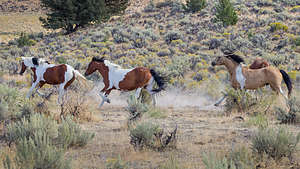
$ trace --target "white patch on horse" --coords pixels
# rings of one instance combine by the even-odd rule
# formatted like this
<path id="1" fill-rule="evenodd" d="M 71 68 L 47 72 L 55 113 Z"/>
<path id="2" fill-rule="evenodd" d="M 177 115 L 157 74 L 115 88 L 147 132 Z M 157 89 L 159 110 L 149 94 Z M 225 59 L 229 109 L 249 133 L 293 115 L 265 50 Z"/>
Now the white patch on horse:
<path id="1" fill-rule="evenodd" d="M 244 89 L 245 85 L 246 78 L 244 76 L 242 70 L 242 65 L 239 65 L 236 69 L 236 79 L 240 85 L 240 88 L 243 89 Z"/>
<path id="2" fill-rule="evenodd" d="M 113 87 L 117 88 L 115 89 L 120 89 L 119 86 L 119 82 L 123 80 L 128 72 L 132 71 L 134 69 L 122 69 L 119 65 L 115 64 L 112 63 L 107 60 L 105 60 L 104 63 L 109 69 L 108 73 L 109 83 L 109 89 Z"/>
<path id="3" fill-rule="evenodd" d="M 34 63 L 33 65 L 32 60 L 33 57 L 21 57 L 21 58 L 23 61 L 25 66 L 30 67 L 34 67 Z"/>

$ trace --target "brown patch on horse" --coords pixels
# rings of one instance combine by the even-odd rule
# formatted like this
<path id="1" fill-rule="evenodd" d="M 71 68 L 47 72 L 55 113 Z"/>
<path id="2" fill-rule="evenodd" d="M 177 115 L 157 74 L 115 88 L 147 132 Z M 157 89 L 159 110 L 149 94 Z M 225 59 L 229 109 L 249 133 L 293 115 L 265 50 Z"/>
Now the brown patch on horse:
<path id="1" fill-rule="evenodd" d="M 136 68 L 126 74 L 123 80 L 119 82 L 119 88 L 122 90 L 126 90 L 128 91 L 133 90 L 137 88 L 141 88 L 147 85 L 152 76 L 148 68 L 143 67 L 139 67 L 137 68 Z"/>
<path id="2" fill-rule="evenodd" d="M 75 79 L 75 73 L 73 71 L 73 76 L 71 80 L 68 81 L 64 87 L 64 89 L 66 89 L 72 84 Z"/>
<path id="3" fill-rule="evenodd" d="M 260 58 L 256 58 L 254 62 L 251 64 L 249 68 L 252 69 L 258 69 L 266 67 L 270 66 L 269 65 L 269 64 L 265 59 L 258 57 Z"/>
<path id="4" fill-rule="evenodd" d="M 20 75 L 24 75 L 23 74 L 26 70 L 27 67 L 24 63 L 23 61 L 21 64 L 21 68 Z"/>
<path id="5" fill-rule="evenodd" d="M 56 66 L 48 68 L 47 68 L 44 74 L 43 75 L 44 80 L 45 78 L 46 83 L 53 85 L 55 85 L 63 83 L 65 80 L 65 79 L 64 75 L 66 71 L 67 71 L 67 66 L 63 64 L 61 65 Z M 62 75 L 64 76 L 54 76 L 56 75 Z"/>

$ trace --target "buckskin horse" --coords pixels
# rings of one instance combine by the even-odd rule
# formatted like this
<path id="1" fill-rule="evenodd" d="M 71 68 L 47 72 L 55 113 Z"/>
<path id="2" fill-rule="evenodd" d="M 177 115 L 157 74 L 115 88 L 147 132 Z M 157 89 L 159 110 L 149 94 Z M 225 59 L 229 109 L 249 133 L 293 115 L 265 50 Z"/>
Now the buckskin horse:
<path id="1" fill-rule="evenodd" d="M 88 76 L 97 70 L 99 71 L 103 78 L 104 85 L 106 86 L 101 90 L 100 95 L 102 97 L 102 101 L 98 108 L 100 108 L 105 102 L 110 103 L 108 96 L 113 89 L 116 89 L 122 91 L 129 91 L 136 90 L 135 96 L 137 99 L 140 95 L 141 89 L 144 88 L 148 91 L 152 98 L 153 104 L 154 106 L 156 103 L 155 94 L 165 89 L 166 79 L 167 78 L 160 75 L 152 69 L 150 69 L 143 67 L 139 67 L 131 69 L 123 69 L 118 65 L 113 63 L 103 58 L 105 57 L 99 58 L 93 57 L 91 62 L 90 62 L 84 76 Z M 157 89 L 153 89 L 154 82 L 157 82 L 158 87 Z"/>
<path id="2" fill-rule="evenodd" d="M 76 77 L 76 76 L 80 78 L 78 79 L 86 80 L 86 78 L 82 75 L 79 72 L 69 65 L 65 64 L 55 65 L 56 64 L 51 64 L 47 61 L 41 58 L 29 57 L 21 57 L 22 62 L 21 63 L 22 67 L 19 75 L 23 75 L 28 66 L 33 72 L 33 83 L 28 93 L 27 94 L 27 98 L 31 98 L 30 97 L 34 88 L 39 84 L 38 88 L 37 86 L 35 93 L 36 92 L 40 95 L 38 91 L 38 89 L 43 87 L 44 84 L 59 85 L 59 92 L 58 103 L 62 103 L 64 94 L 68 87 L 72 84 Z"/>
<path id="3" fill-rule="evenodd" d="M 234 89 L 256 89 L 264 86 L 268 84 L 271 86 L 272 90 L 276 92 L 277 94 L 281 94 L 287 99 L 282 90 L 281 85 L 282 79 L 286 83 L 288 90 L 288 96 L 290 97 L 292 90 L 292 85 L 291 80 L 288 74 L 284 70 L 280 70 L 272 66 L 268 66 L 263 68 L 257 69 L 252 69 L 242 66 L 241 63 L 245 61 L 239 56 L 234 54 L 225 54 L 225 56 L 219 56 L 212 62 L 212 66 L 220 65 L 224 65 L 230 73 L 230 78 L 231 84 Z M 225 99 L 226 95 L 214 105 L 217 106 Z"/>

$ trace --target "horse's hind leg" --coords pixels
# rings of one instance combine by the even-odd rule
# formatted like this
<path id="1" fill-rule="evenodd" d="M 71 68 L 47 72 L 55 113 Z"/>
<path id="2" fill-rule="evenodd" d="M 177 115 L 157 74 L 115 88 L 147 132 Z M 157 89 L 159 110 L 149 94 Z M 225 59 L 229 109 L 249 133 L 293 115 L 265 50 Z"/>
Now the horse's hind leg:
<path id="1" fill-rule="evenodd" d="M 149 93 L 150 93 L 154 107 L 156 104 L 156 98 L 155 93 L 151 90 L 153 90 L 154 80 L 155 79 L 151 78 L 149 83 L 146 88 Z"/>
<path id="2" fill-rule="evenodd" d="M 136 90 L 135 97 L 137 100 L 139 100 L 137 99 L 141 96 L 140 95 L 142 88 L 137 88 Z"/>
<path id="3" fill-rule="evenodd" d="M 218 106 L 223 102 L 228 95 L 226 93 L 222 98 L 217 101 L 217 102 L 213 105 L 217 107 Z"/>
<path id="4" fill-rule="evenodd" d="M 284 95 L 283 91 L 280 85 L 274 85 L 272 84 L 270 85 L 272 89 L 276 92 L 277 95 L 282 94 L 280 95 L 284 96 L 285 99 L 288 100 L 288 97 Z"/>

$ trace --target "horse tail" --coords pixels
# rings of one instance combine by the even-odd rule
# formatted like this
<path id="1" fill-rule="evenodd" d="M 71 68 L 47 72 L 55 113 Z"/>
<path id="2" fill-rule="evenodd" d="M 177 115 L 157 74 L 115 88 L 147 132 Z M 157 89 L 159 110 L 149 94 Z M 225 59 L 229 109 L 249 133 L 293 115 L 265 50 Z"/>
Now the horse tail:
<path id="1" fill-rule="evenodd" d="M 290 97 L 292 90 L 292 84 L 291 80 L 289 76 L 284 70 L 280 70 L 281 75 L 282 74 L 284 81 L 285 82 L 288 89 L 288 96 Z"/>
<path id="2" fill-rule="evenodd" d="M 151 69 L 150 68 L 150 72 L 152 76 L 153 77 L 155 82 L 157 83 L 158 87 L 157 89 L 153 89 L 151 90 L 155 93 L 161 92 L 159 91 L 165 90 L 165 86 L 167 81 L 167 78 L 163 76 L 158 74 L 155 70 Z"/>
<path id="3" fill-rule="evenodd" d="M 87 80 L 79 71 L 78 71 L 74 69 L 73 70 L 74 74 L 75 72 L 75 76 L 76 74 L 78 78 L 82 81 L 85 86 L 87 86 L 87 82 L 86 84 Z"/>

